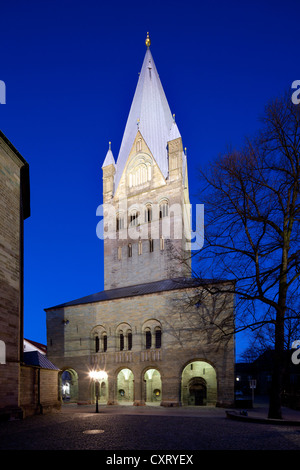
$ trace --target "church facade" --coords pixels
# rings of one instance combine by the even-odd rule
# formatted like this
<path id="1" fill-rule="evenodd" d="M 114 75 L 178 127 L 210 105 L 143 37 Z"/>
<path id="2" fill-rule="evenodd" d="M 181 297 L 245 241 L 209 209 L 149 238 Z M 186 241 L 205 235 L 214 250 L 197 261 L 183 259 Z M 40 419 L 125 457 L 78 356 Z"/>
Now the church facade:
<path id="1" fill-rule="evenodd" d="M 191 275 L 191 236 L 189 191 L 186 153 L 183 149 L 182 138 L 167 101 L 150 49 L 150 40 L 147 36 L 146 44 L 147 48 L 117 159 L 115 159 L 110 145 L 102 166 L 103 174 L 103 218 L 98 234 L 104 238 L 104 291 L 47 309 L 47 356 L 61 371 L 61 384 L 64 400 L 93 404 L 96 399 L 105 404 L 159 404 L 164 406 L 195 405 L 209 405 L 228 406 L 234 402 L 234 337 L 220 334 L 212 319 L 217 317 L 225 328 L 232 329 L 234 321 L 234 298 L 220 294 L 212 295 L 221 281 L 193 279 Z"/>

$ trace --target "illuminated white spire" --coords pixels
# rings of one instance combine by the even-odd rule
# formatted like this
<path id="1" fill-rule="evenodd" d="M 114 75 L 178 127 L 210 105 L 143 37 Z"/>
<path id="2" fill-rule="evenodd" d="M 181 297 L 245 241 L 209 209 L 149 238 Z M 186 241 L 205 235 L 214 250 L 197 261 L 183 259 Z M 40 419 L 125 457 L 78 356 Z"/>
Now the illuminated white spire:
<path id="1" fill-rule="evenodd" d="M 130 110 L 123 137 L 116 165 L 115 188 L 117 188 L 135 138 L 138 130 L 139 130 L 165 178 L 168 174 L 168 162 L 167 143 L 170 139 L 170 135 L 176 135 L 176 138 L 181 136 L 175 123 L 160 80 L 150 49 L 150 40 L 148 37 L 146 41 L 147 48 Z"/>

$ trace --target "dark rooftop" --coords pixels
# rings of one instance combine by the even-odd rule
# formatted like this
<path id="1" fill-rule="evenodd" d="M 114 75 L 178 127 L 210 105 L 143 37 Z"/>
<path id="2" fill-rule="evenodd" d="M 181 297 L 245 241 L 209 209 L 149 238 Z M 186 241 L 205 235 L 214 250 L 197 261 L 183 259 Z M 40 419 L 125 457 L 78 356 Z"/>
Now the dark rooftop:
<path id="1" fill-rule="evenodd" d="M 114 299 L 130 297 L 144 295 L 185 288 L 198 287 L 209 284 L 214 284 L 224 282 L 224 280 L 219 280 L 188 278 L 176 278 L 172 279 L 168 279 L 147 283 L 106 290 L 84 297 L 55 306 L 44 309 L 47 310 L 89 303 L 113 300 Z"/>
<path id="2" fill-rule="evenodd" d="M 37 366 L 45 369 L 60 370 L 50 362 L 45 355 L 42 354 L 38 351 L 31 351 L 23 353 L 23 360 L 26 365 Z"/>

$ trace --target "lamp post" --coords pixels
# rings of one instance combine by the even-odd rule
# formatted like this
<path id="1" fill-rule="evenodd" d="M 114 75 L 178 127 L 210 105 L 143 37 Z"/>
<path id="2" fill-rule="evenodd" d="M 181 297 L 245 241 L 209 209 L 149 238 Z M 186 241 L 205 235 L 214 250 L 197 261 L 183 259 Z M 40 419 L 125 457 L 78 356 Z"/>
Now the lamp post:
<path id="1" fill-rule="evenodd" d="M 106 379 L 107 378 L 107 374 L 105 371 L 99 370 L 101 371 L 91 371 L 89 375 L 90 375 L 90 378 L 95 382 L 95 386 L 96 404 L 96 413 L 100 412 L 99 411 L 98 406 L 98 402 L 100 394 L 100 385 L 101 381 Z"/>

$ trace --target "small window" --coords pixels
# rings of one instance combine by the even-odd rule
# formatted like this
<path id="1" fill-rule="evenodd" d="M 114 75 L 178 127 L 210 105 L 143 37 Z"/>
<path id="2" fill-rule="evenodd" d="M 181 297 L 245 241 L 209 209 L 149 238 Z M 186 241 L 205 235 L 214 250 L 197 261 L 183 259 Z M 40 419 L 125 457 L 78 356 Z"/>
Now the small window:
<path id="1" fill-rule="evenodd" d="M 157 328 L 155 332 L 155 348 L 161 348 L 161 329 L 159 328 Z"/>
<path id="2" fill-rule="evenodd" d="M 152 252 L 154 251 L 154 243 L 153 239 L 149 239 L 149 251 Z"/>
<path id="3" fill-rule="evenodd" d="M 138 222 L 138 213 L 139 212 L 135 211 L 131 213 L 129 218 L 129 222 L 131 227 L 136 226 L 137 226 Z"/>
<path id="4" fill-rule="evenodd" d="M 99 338 L 97 335 L 95 338 L 95 352 L 99 352 L 100 342 L 99 343 Z"/>
<path id="5" fill-rule="evenodd" d="M 124 349 L 124 337 L 123 333 L 120 333 L 119 339 L 120 341 L 120 351 L 123 351 Z"/>
<path id="6" fill-rule="evenodd" d="M 128 342 L 128 350 L 131 350 L 132 348 L 132 332 L 128 332 L 127 338 Z"/>
<path id="7" fill-rule="evenodd" d="M 151 336 L 151 332 L 150 330 L 146 330 L 145 335 L 146 349 L 150 349 L 151 348 L 152 340 Z"/>
<path id="8" fill-rule="evenodd" d="M 128 246 L 128 257 L 132 257 L 132 245 L 131 242 Z"/>
<path id="9" fill-rule="evenodd" d="M 122 249 L 120 245 L 118 248 L 118 260 L 121 260 L 122 258 Z"/>
<path id="10" fill-rule="evenodd" d="M 118 215 L 116 219 L 116 230 L 119 231 L 123 229 L 124 227 L 124 218 L 122 216 Z"/>
<path id="11" fill-rule="evenodd" d="M 139 139 L 136 144 L 136 151 L 139 152 L 142 150 L 142 141 L 143 140 Z"/>
<path id="12" fill-rule="evenodd" d="M 148 223 L 146 222 L 151 222 L 152 218 L 152 209 L 150 205 L 148 205 L 147 207 L 146 205 L 145 214 L 145 222 Z"/>
<path id="13" fill-rule="evenodd" d="M 160 205 L 159 215 L 160 219 L 161 219 L 168 216 L 168 203 L 166 201 L 161 204 Z"/>
<path id="14" fill-rule="evenodd" d="M 139 240 L 138 245 L 138 254 L 141 255 L 142 253 L 142 242 L 143 241 Z"/>
<path id="15" fill-rule="evenodd" d="M 105 333 L 103 336 L 103 352 L 106 352 L 107 350 L 107 336 Z"/>

